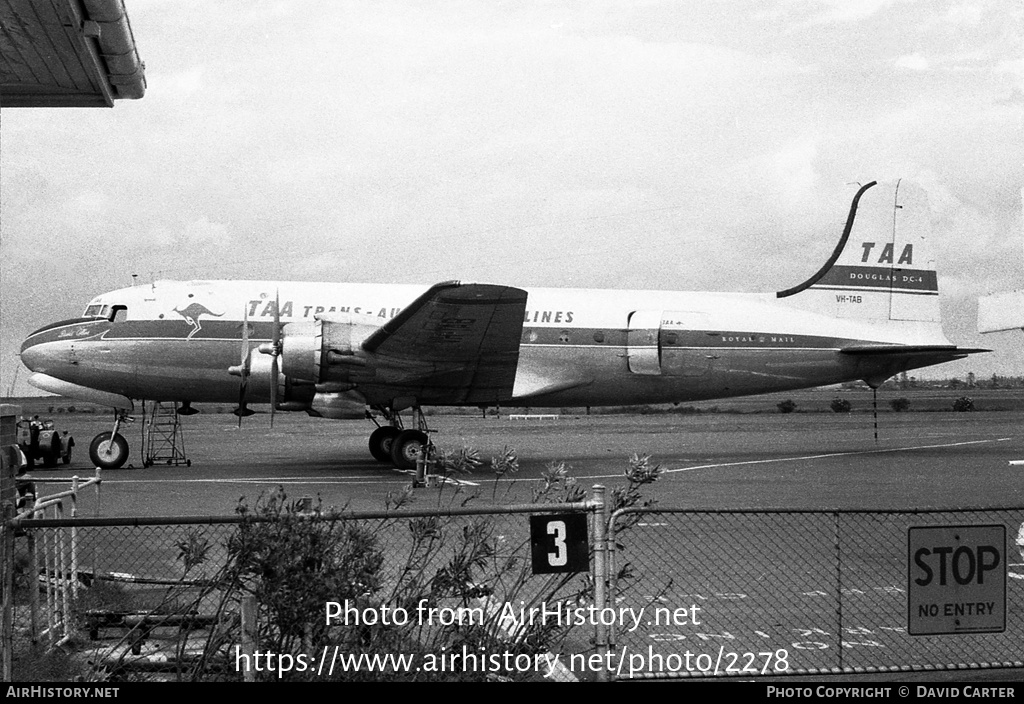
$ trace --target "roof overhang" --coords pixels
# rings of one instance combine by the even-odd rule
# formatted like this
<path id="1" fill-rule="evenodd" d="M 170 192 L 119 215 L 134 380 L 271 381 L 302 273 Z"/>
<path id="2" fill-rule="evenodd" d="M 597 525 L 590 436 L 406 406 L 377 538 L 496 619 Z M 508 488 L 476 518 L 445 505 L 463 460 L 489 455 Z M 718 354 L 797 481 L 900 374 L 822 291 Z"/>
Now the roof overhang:
<path id="1" fill-rule="evenodd" d="M 146 86 L 143 64 L 139 57 L 123 0 L 0 0 L 0 107 L 112 107 L 115 100 L 143 98 Z"/>

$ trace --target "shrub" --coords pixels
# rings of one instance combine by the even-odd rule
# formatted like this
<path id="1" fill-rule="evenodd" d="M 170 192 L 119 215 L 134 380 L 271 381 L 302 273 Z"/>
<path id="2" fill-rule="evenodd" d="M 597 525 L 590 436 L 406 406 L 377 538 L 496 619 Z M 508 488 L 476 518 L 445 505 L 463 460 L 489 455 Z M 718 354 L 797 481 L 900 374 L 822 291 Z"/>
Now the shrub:
<path id="1" fill-rule="evenodd" d="M 445 516 L 444 509 L 462 507 L 478 498 L 480 489 L 468 491 L 460 484 L 444 482 L 437 496 L 437 515 L 356 520 L 289 500 L 280 487 L 251 506 L 240 500 L 236 511 L 247 519 L 224 541 L 225 558 L 218 558 L 215 544 L 198 531 L 177 541 L 182 586 L 168 590 L 160 610 L 173 606 L 176 613 L 215 613 L 218 623 L 230 623 L 243 597 L 255 596 L 258 610 L 256 641 L 261 652 L 309 653 L 329 642 L 348 655 L 391 653 L 417 654 L 421 661 L 445 652 L 508 653 L 513 658 L 559 652 L 572 634 L 572 625 L 545 618 L 510 630 L 504 608 L 523 604 L 582 605 L 592 603 L 594 586 L 589 574 L 532 575 L 529 536 L 513 538 L 502 515 Z M 376 671 L 372 668 L 319 673 L 315 667 L 282 672 L 266 667 L 254 673 L 258 680 L 474 680 L 535 679 L 538 674 L 513 669 Z M 519 466 L 515 452 L 508 448 L 487 463 L 472 449 L 442 453 L 429 459 L 432 473 L 447 477 L 488 469 L 510 496 L 521 495 L 514 478 Z M 237 627 L 212 629 L 200 653 L 174 673 L 178 679 L 239 678 L 235 665 Z M 609 511 L 632 506 L 650 506 L 655 500 L 642 497 L 642 487 L 657 480 L 663 469 L 645 456 L 634 455 L 629 461 L 622 485 L 608 489 Z M 531 492 L 532 504 L 557 504 L 586 500 L 587 490 L 572 478 L 565 463 L 551 463 Z M 485 614 L 484 622 L 424 623 L 417 615 L 423 609 L 466 609 Z M 326 621 L 326 602 L 336 602 L 382 618 Z M 397 497 L 388 495 L 387 510 L 404 508 L 412 499 L 411 487 Z M 625 564 L 615 576 L 620 586 L 637 583 L 630 566 Z M 635 513 L 621 523 L 617 538 L 643 517 Z M 388 612 L 413 614 L 406 622 L 382 617 Z"/>
<path id="2" fill-rule="evenodd" d="M 787 399 L 777 404 L 777 409 L 778 407 L 780 413 L 791 413 L 796 409 L 797 405 L 795 402 L 790 399 Z"/>
<path id="3" fill-rule="evenodd" d="M 830 406 L 833 411 L 837 413 L 849 413 L 852 407 L 849 400 L 841 398 L 834 398 L 831 403 Z"/>
<path id="4" fill-rule="evenodd" d="M 953 402 L 953 410 L 956 412 L 970 412 L 975 410 L 973 399 L 966 396 L 964 396 L 957 399 Z"/>
<path id="5" fill-rule="evenodd" d="M 894 412 L 902 412 L 907 411 L 910 405 L 910 401 L 904 397 L 900 397 L 890 401 L 890 406 Z"/>

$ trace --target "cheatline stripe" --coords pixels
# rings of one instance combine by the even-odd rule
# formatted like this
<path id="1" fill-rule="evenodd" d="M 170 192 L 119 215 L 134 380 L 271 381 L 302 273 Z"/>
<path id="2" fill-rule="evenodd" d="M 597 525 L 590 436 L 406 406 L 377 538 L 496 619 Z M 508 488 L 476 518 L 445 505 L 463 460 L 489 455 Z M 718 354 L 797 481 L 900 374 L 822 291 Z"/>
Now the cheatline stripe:
<path id="1" fill-rule="evenodd" d="M 999 438 L 951 443 L 894 448 L 878 449 L 813 455 L 772 458 L 733 462 L 700 465 L 663 470 L 664 474 L 704 469 L 784 462 L 833 458 L 838 457 L 900 452 L 927 449 L 945 448 L 969 445 L 1008 441 L 1012 438 Z M 620 472 L 615 474 L 575 477 L 579 479 L 591 479 L 623 476 Z"/>
<path id="2" fill-rule="evenodd" d="M 874 293 L 885 293 L 887 292 L 914 295 L 920 295 L 939 296 L 938 290 L 915 290 L 898 287 L 880 286 L 872 287 L 849 285 L 851 286 L 833 285 L 814 285 L 809 288 L 816 290 L 851 291 L 855 292 Z"/>

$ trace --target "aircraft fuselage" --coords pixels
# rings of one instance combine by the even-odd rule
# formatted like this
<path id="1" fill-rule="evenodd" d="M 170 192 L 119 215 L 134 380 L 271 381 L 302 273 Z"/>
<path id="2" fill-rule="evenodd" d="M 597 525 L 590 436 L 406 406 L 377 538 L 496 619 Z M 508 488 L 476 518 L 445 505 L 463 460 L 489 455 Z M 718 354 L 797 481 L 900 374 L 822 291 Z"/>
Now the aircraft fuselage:
<path id="1" fill-rule="evenodd" d="M 857 379 L 883 379 L 916 364 L 900 358 L 866 359 L 842 354 L 841 349 L 866 344 L 949 344 L 929 327 L 911 324 L 879 326 L 807 312 L 760 294 L 562 289 L 528 289 L 512 390 L 493 402 L 529 406 L 589 406 L 681 402 L 818 386 Z M 21 359 L 34 371 L 74 384 L 131 398 L 229 403 L 237 400 L 239 379 L 226 370 L 240 361 L 243 321 L 249 322 L 248 346 L 253 349 L 272 338 L 276 306 L 281 326 L 344 314 L 368 327 L 383 325 L 424 292 L 425 286 L 242 281 L 161 282 L 104 293 L 88 305 L 98 315 L 56 323 L 33 333 L 24 343 Z M 369 404 L 387 404 L 396 393 L 394 386 L 370 373 L 357 384 Z M 425 388 L 416 393 L 416 405 L 457 405 Z M 250 401 L 269 402 L 269 394 L 253 388 Z M 836 295 L 836 306 L 856 305 L 846 293 Z"/>

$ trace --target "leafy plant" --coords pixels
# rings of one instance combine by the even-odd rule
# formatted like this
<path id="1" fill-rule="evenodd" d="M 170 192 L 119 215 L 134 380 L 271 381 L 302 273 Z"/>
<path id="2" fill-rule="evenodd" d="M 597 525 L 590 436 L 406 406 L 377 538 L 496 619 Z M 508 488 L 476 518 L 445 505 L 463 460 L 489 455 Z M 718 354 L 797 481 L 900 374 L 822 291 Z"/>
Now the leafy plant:
<path id="1" fill-rule="evenodd" d="M 249 504 L 240 500 L 235 512 L 243 519 L 222 544 L 214 544 L 197 531 L 175 541 L 182 576 L 180 584 L 169 588 L 161 609 L 179 614 L 205 613 L 216 617 L 217 626 L 209 628 L 199 654 L 195 653 L 196 631 L 186 649 L 187 632 L 178 640 L 176 679 L 238 678 L 239 607 L 245 597 L 256 597 L 258 651 L 307 656 L 335 646 L 347 657 L 402 653 L 417 657 L 418 668 L 336 668 L 333 673 L 310 666 L 277 669 L 265 667 L 254 673 L 257 680 L 447 680 L 535 679 L 544 673 L 516 667 L 429 667 L 430 658 L 445 654 L 502 654 L 506 658 L 539 658 L 561 649 L 574 626 L 551 619 L 516 622 L 507 610 L 592 605 L 594 585 L 590 574 L 533 575 L 529 540 L 522 518 L 510 518 L 499 511 L 478 515 L 454 515 L 481 494 L 451 480 L 468 473 L 490 472 L 494 478 L 491 498 L 502 498 L 515 490 L 519 458 L 507 447 L 487 462 L 469 447 L 430 458 L 430 470 L 442 479 L 436 508 L 409 516 L 394 513 L 414 503 L 411 489 L 386 498 L 387 513 L 377 518 L 356 518 L 318 506 L 311 513 L 279 488 Z M 643 488 L 659 479 L 663 469 L 644 455 L 630 457 L 622 485 L 608 489 L 609 510 L 655 503 L 643 496 Z M 551 462 L 539 483 L 530 487 L 532 502 L 541 505 L 584 501 L 587 494 L 564 462 Z M 329 602 L 362 617 L 326 619 L 325 608 Z M 628 564 L 617 575 L 620 590 L 637 579 Z M 469 614 L 461 619 L 425 618 L 425 614 Z M 621 522 L 617 540 L 636 522 Z M 406 613 L 405 621 L 384 616 Z"/>
<path id="2" fill-rule="evenodd" d="M 797 408 L 797 404 L 790 399 L 787 399 L 777 404 L 777 409 L 778 407 L 780 413 L 792 413 Z"/>
<path id="3" fill-rule="evenodd" d="M 964 396 L 955 400 L 952 407 L 955 412 L 971 412 L 975 410 L 974 402 L 972 398 Z"/>
<path id="4" fill-rule="evenodd" d="M 850 413 L 852 406 L 849 400 L 841 398 L 834 398 L 831 403 L 830 406 L 833 411 L 837 413 Z"/>
<path id="5" fill-rule="evenodd" d="M 910 400 L 904 397 L 900 397 L 890 401 L 890 406 L 894 412 L 904 412 L 908 410 L 910 406 Z"/>

